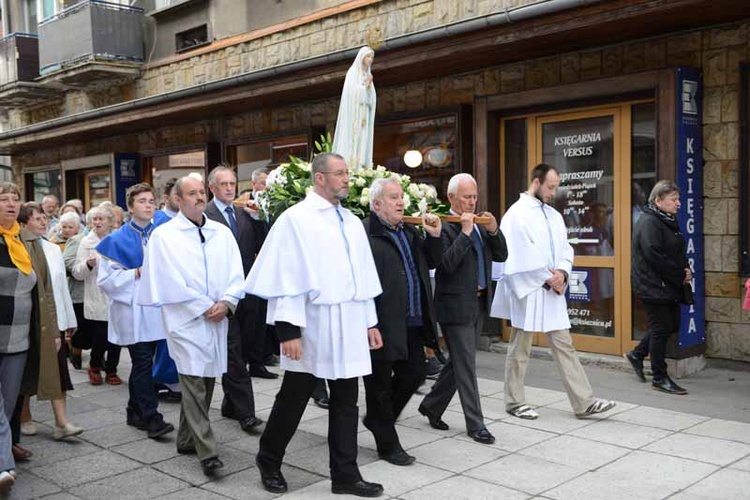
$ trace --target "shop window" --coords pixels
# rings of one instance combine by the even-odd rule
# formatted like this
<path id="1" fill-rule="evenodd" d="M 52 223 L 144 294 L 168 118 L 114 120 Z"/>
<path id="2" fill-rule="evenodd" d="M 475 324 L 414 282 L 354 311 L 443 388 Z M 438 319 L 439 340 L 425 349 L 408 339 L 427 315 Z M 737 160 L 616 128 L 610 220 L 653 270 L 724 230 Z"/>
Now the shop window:
<path id="1" fill-rule="evenodd" d="M 741 98 L 740 141 L 739 188 L 740 212 L 739 217 L 739 231 L 740 271 L 742 276 L 750 276 L 750 128 L 748 128 L 748 120 L 750 120 L 750 62 L 741 66 Z"/>
<path id="2" fill-rule="evenodd" d="M 632 227 L 634 229 L 647 201 L 651 190 L 657 181 L 656 148 L 656 111 L 654 102 L 632 105 L 631 150 L 631 199 Z M 632 340 L 639 340 L 644 337 L 648 329 L 648 321 L 643 303 L 633 293 L 632 300 Z"/>
<path id="3" fill-rule="evenodd" d="M 505 174 L 505 184 L 503 208 L 503 212 L 518 200 L 519 193 L 526 191 L 528 183 L 527 157 L 528 153 L 527 140 L 527 118 L 504 120 L 503 143 Z"/>
<path id="4" fill-rule="evenodd" d="M 0 181 L 3 182 L 12 182 L 13 180 L 12 170 L 11 167 L 0 165 Z"/>
<path id="5" fill-rule="evenodd" d="M 458 117 L 455 113 L 432 117 L 388 122 L 376 125 L 374 136 L 374 164 L 381 165 L 394 172 L 409 175 L 414 182 L 431 184 L 436 188 L 441 199 L 445 201 L 447 187 L 450 177 L 461 170 L 459 163 Z"/>
<path id="6" fill-rule="evenodd" d="M 306 160 L 310 159 L 311 153 L 308 136 L 304 134 L 255 141 L 234 146 L 230 155 L 233 163 L 237 165 L 238 193 L 251 189 L 251 179 L 253 171 L 263 168 L 272 169 L 283 163 L 288 162 L 290 155 Z"/>
<path id="7" fill-rule="evenodd" d="M 26 174 L 26 186 L 27 200 L 32 201 L 41 202 L 45 195 L 55 195 L 58 199 L 62 200 L 62 189 L 61 174 L 59 169 L 51 170 L 30 173 Z"/>
<path id="8" fill-rule="evenodd" d="M 193 174 L 198 174 L 202 178 L 205 176 L 206 154 L 204 150 L 196 150 L 175 154 L 155 156 L 148 158 L 148 163 L 151 168 L 152 184 L 156 192 L 161 194 L 167 182 L 174 178 L 178 178 Z"/>

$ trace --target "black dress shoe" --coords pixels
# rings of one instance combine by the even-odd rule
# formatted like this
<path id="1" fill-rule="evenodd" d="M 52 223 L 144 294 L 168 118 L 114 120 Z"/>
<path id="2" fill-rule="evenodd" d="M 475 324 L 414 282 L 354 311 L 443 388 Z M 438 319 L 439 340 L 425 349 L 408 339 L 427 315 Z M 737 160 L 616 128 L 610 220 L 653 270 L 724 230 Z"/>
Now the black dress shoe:
<path id="1" fill-rule="evenodd" d="M 197 452 L 195 448 L 193 447 L 179 447 L 178 445 L 177 450 L 178 454 L 187 455 L 195 455 Z"/>
<path id="2" fill-rule="evenodd" d="M 217 470 L 224 467 L 223 462 L 217 457 L 210 457 L 201 461 L 201 466 L 204 474 L 208 476 L 214 475 Z"/>
<path id="3" fill-rule="evenodd" d="M 264 366 L 275 366 L 279 365 L 279 358 L 277 355 L 273 354 L 268 354 L 270 355 L 265 356 L 263 362 Z"/>
<path id="4" fill-rule="evenodd" d="M 181 392 L 173 391 L 169 389 L 165 389 L 158 392 L 157 396 L 160 401 L 175 403 L 181 402 L 182 398 Z"/>
<path id="5" fill-rule="evenodd" d="M 243 431 L 250 433 L 253 429 L 257 427 L 263 423 L 263 421 L 255 416 L 251 416 L 253 417 L 248 417 L 243 419 L 239 421 L 240 426 Z"/>
<path id="6" fill-rule="evenodd" d="M 629 351 L 623 355 L 631 364 L 636 376 L 641 382 L 645 383 L 647 381 L 644 374 L 643 363 L 643 358 L 639 355 L 633 351 Z"/>
<path id="7" fill-rule="evenodd" d="M 652 383 L 652 389 L 671 394 L 680 395 L 685 395 L 689 392 L 675 383 L 668 377 L 664 379 L 659 381 L 655 380 Z"/>
<path id="8" fill-rule="evenodd" d="M 157 414 L 149 423 L 147 431 L 148 431 L 147 438 L 153 439 L 157 439 L 169 433 L 174 431 L 174 426 L 170 423 L 165 422 L 160 414 Z"/>
<path id="9" fill-rule="evenodd" d="M 330 400 L 327 396 L 325 397 L 317 398 L 313 398 L 314 403 L 319 407 L 323 409 L 329 409 L 330 404 Z"/>
<path id="10" fill-rule="evenodd" d="M 288 485 L 280 470 L 273 470 L 267 467 L 263 466 L 256 455 L 256 465 L 259 470 L 263 487 L 268 491 L 272 493 L 284 493 L 288 491 Z"/>
<path id="11" fill-rule="evenodd" d="M 384 489 L 382 485 L 375 483 L 367 482 L 362 480 L 352 483 L 332 483 L 332 493 L 337 494 L 349 494 L 362 497 L 375 497 L 379 496 L 383 493 Z"/>
<path id="12" fill-rule="evenodd" d="M 274 379 L 278 378 L 279 375 L 270 371 L 263 365 L 251 365 L 248 371 L 250 376 L 255 378 Z"/>
<path id="13" fill-rule="evenodd" d="M 416 459 L 415 457 L 408 454 L 403 450 L 396 450 L 391 452 L 385 453 L 378 452 L 379 458 L 388 462 L 394 465 L 401 466 L 406 466 L 410 465 L 414 463 Z"/>
<path id="14" fill-rule="evenodd" d="M 482 429 L 475 431 L 469 431 L 467 435 L 477 442 L 484 444 L 493 444 L 495 441 L 495 437 L 486 429 Z"/>
<path id="15" fill-rule="evenodd" d="M 140 430 L 148 430 L 148 423 L 135 414 L 131 412 L 126 410 L 126 421 L 127 425 L 132 426 Z"/>
<path id="16" fill-rule="evenodd" d="M 444 422 L 441 418 L 433 415 L 421 405 L 418 408 L 419 413 L 428 418 L 429 423 L 432 428 L 439 430 L 449 430 L 448 424 Z"/>

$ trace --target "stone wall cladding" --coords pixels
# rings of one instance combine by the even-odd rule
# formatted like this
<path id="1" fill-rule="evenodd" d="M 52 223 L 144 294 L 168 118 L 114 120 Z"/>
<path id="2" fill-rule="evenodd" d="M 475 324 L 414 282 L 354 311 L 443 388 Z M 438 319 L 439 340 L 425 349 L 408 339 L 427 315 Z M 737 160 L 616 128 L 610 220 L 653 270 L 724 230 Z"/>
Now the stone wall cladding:
<path id="1" fill-rule="evenodd" d="M 470 73 L 420 81 L 388 88 L 378 88 L 378 115 L 382 117 L 401 112 L 427 110 L 472 103 L 475 96 L 509 93 L 681 65 L 689 65 L 704 69 L 704 176 L 707 355 L 714 357 L 750 361 L 750 313 L 741 310 L 741 281 L 738 276 L 739 222 L 738 218 L 739 102 L 739 63 L 750 59 L 750 23 L 743 23 L 666 36 L 493 67 Z M 121 91 L 138 97 L 176 89 L 216 78 L 365 43 L 372 27 L 379 27 L 384 38 L 495 11 L 504 7 L 503 1 L 393 0 L 299 27 L 267 38 L 149 70 L 133 88 Z M 148 151 L 166 147 L 200 143 L 220 137 L 212 121 L 194 124 L 30 154 L 20 158 L 16 166 L 53 164 L 62 159 L 113 151 Z M 335 127 L 338 98 L 255 111 L 225 119 L 223 131 L 226 139 L 283 132 L 311 126 L 324 126 L 332 132 Z M 71 99 L 34 112 L 47 116 L 64 108 L 73 108 Z M 74 105 L 85 107 L 88 101 L 82 100 Z"/>

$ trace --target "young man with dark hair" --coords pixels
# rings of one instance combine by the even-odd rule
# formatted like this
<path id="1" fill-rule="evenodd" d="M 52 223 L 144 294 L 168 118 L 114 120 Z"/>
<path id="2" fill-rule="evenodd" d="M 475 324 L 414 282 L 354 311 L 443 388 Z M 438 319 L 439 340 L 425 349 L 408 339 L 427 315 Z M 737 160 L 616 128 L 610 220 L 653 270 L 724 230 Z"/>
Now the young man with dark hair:
<path id="1" fill-rule="evenodd" d="M 131 218 L 129 222 L 103 239 L 96 248 L 103 258 L 99 262 L 97 284 L 108 299 L 108 340 L 114 344 L 128 347 L 132 362 L 132 367 L 128 385 L 130 398 L 126 409 L 128 425 L 147 431 L 149 438 L 156 439 L 174 430 L 174 425 L 165 422 L 158 410 L 158 397 L 152 380 L 153 360 L 157 344 L 166 337 L 158 308 L 137 305 L 134 299 L 140 287 L 141 268 L 145 250 L 154 227 L 151 221 L 155 207 L 154 191 L 150 185 L 141 182 L 129 188 L 125 194 Z"/>

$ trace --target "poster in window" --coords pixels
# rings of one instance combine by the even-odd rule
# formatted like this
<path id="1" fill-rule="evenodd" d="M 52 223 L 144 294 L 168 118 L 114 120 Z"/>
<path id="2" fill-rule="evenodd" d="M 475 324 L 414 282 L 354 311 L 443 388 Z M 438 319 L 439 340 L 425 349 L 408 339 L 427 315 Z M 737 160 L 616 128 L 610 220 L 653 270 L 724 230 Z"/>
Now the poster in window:
<path id="1" fill-rule="evenodd" d="M 89 208 L 93 207 L 104 201 L 111 201 L 111 181 L 109 168 L 88 172 L 85 176 L 85 191 L 87 206 Z"/>

